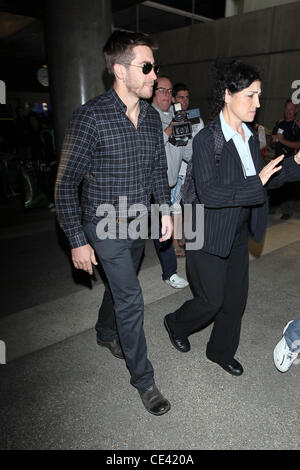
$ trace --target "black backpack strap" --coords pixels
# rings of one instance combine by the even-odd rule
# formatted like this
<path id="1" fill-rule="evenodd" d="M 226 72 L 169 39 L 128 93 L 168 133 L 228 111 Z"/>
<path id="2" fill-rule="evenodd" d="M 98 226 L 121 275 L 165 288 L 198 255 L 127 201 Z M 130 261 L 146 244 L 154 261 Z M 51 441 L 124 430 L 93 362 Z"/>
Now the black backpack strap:
<path id="1" fill-rule="evenodd" d="M 217 168 L 218 170 L 220 166 L 222 153 L 225 140 L 223 133 L 220 126 L 217 122 L 212 122 L 209 126 L 209 128 L 213 135 L 214 143 L 215 157 L 215 161 Z M 220 175 L 218 171 L 218 177 L 220 181 Z"/>
<path id="2" fill-rule="evenodd" d="M 195 200 L 197 198 L 194 180 L 193 171 L 192 158 L 188 163 L 184 184 L 182 188 L 182 199 L 185 204 L 192 204 Z M 220 126 L 216 122 L 212 121 L 208 126 L 213 135 L 214 143 L 215 157 L 215 161 L 218 171 L 218 178 L 220 182 L 219 166 L 220 166 L 222 152 L 225 139 Z"/>
<path id="3" fill-rule="evenodd" d="M 192 204 L 196 198 L 196 191 L 194 182 L 193 173 L 192 159 L 190 159 L 187 166 L 185 178 L 184 183 L 181 189 L 182 200 L 184 204 Z"/>
<path id="4" fill-rule="evenodd" d="M 215 135 L 215 158 L 216 166 L 219 166 L 221 161 L 222 149 L 223 151 L 224 138 L 223 140 L 216 138 L 217 136 Z"/>

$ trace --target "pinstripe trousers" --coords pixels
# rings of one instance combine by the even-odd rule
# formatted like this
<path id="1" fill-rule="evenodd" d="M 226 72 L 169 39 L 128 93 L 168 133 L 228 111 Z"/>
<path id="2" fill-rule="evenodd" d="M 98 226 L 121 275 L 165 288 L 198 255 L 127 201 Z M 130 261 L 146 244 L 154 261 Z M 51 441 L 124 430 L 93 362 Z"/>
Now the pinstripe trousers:
<path id="1" fill-rule="evenodd" d="M 248 292 L 249 264 L 248 239 L 248 229 L 249 209 L 242 209 L 233 244 L 230 253 L 225 258 L 207 253 L 202 250 L 194 250 L 186 253 L 189 278 L 194 296 L 193 300 L 188 300 L 175 312 L 170 314 L 168 321 L 175 335 L 181 337 L 186 337 L 194 332 L 202 329 L 212 322 L 214 323 L 206 351 L 209 356 L 218 362 L 228 363 L 234 356 L 239 344 L 242 317 L 246 304 Z"/>

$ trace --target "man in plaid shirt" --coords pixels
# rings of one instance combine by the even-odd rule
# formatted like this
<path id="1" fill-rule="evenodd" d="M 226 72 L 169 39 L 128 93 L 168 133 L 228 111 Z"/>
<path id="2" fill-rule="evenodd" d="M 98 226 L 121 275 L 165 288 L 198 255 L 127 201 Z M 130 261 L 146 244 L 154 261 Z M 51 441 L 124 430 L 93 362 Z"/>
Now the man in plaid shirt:
<path id="1" fill-rule="evenodd" d="M 108 281 L 96 326 L 98 344 L 107 347 L 115 357 L 124 358 L 131 375 L 131 384 L 137 388 L 146 410 L 155 415 L 163 415 L 171 406 L 155 386 L 153 368 L 147 357 L 147 349 L 143 326 L 143 297 L 136 273 L 143 253 L 145 241 L 142 237 L 135 239 L 120 237 L 99 237 L 99 224 L 103 219 L 98 207 L 114 207 L 113 218 L 117 224 L 127 216 L 127 207 L 119 208 L 120 198 L 125 199 L 128 207 L 134 204 L 143 204 L 146 212 L 150 211 L 150 199 L 153 194 L 157 204 L 168 207 L 170 203 L 166 159 L 159 115 L 145 100 L 151 98 L 153 87 L 158 71 L 158 66 L 154 64 L 153 51 L 155 47 L 148 35 L 115 30 L 109 38 L 103 50 L 109 72 L 114 75 L 114 85 L 109 91 L 89 101 L 74 112 L 65 136 L 56 184 L 56 203 L 58 220 L 70 243 L 74 267 L 93 274 L 93 265 L 97 265 L 96 254 L 104 270 Z M 162 215 L 162 241 L 171 238 L 173 228 L 170 214 L 166 210 Z M 82 182 L 81 198 L 79 203 L 78 189 Z"/>

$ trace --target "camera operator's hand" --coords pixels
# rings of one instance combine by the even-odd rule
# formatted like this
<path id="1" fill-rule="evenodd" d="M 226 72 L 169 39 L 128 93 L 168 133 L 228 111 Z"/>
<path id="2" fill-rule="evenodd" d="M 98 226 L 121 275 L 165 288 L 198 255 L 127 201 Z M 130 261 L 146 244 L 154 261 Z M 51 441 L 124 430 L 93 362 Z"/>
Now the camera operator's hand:
<path id="1" fill-rule="evenodd" d="M 168 127 L 165 128 L 164 131 L 168 136 L 169 137 L 173 136 L 172 135 L 172 132 L 173 122 L 172 120 Z"/>

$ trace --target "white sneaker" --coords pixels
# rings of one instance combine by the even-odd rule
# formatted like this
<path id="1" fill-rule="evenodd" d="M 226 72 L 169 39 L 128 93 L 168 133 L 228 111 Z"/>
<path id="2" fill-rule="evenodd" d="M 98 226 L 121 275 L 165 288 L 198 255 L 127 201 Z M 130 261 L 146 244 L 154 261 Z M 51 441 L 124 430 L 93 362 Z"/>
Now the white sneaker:
<path id="1" fill-rule="evenodd" d="M 176 289 L 181 289 L 186 287 L 190 284 L 187 281 L 176 274 L 173 274 L 169 279 L 165 280 L 166 283 L 172 287 Z"/>
<path id="2" fill-rule="evenodd" d="M 286 372 L 297 358 L 299 353 L 297 352 L 292 352 L 289 348 L 285 339 L 284 334 L 289 325 L 293 320 L 289 322 L 288 322 L 283 331 L 283 336 L 276 346 L 273 353 L 274 362 L 277 369 L 281 372 Z"/>

